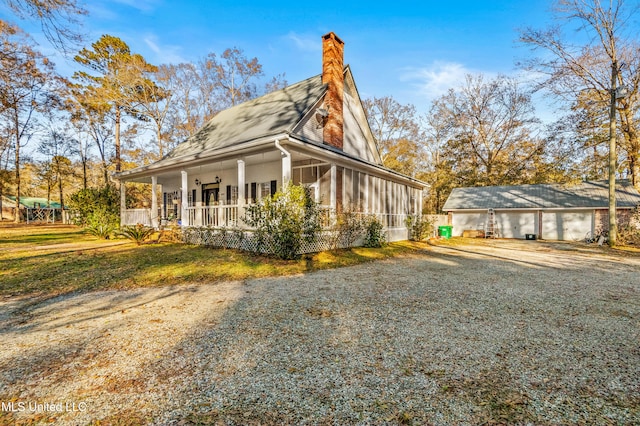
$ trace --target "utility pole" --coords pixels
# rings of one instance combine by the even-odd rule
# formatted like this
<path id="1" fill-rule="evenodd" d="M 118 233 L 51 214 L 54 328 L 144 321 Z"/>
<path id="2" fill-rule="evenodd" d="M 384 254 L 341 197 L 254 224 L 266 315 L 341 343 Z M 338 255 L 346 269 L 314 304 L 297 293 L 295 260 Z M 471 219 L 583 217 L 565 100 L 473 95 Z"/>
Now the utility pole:
<path id="1" fill-rule="evenodd" d="M 616 206 L 616 193 L 615 189 L 616 181 L 617 157 L 616 152 L 616 107 L 617 97 L 616 90 L 618 67 L 617 60 L 613 60 L 612 64 L 611 85 L 610 121 L 609 136 L 609 224 L 609 246 L 614 247 L 617 242 L 617 229 Z"/>

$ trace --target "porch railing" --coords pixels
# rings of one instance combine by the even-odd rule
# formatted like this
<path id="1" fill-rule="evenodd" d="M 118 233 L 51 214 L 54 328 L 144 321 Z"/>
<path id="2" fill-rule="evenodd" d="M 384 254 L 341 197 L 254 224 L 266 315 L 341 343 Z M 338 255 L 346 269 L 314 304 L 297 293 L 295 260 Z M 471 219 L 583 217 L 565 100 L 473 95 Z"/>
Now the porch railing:
<path id="1" fill-rule="evenodd" d="M 239 209 L 238 205 L 219 205 L 217 206 L 196 206 L 188 207 L 187 210 L 189 221 L 188 223 L 192 226 L 223 227 L 236 227 L 240 225 L 239 220 Z"/>
<path id="2" fill-rule="evenodd" d="M 241 219 L 241 213 L 238 205 L 218 205 L 216 206 L 191 206 L 187 208 L 188 222 L 190 226 L 199 226 L 219 228 L 247 227 Z M 124 213 L 122 220 L 122 225 L 131 225 L 142 224 L 147 226 L 151 226 L 151 214 L 150 209 L 127 209 Z M 404 214 L 373 214 L 382 224 L 385 229 L 405 228 L 408 215 Z M 330 209 L 326 208 L 321 208 L 321 225 L 325 228 L 331 227 L 333 221 Z"/>
<path id="3" fill-rule="evenodd" d="M 151 226 L 151 210 L 143 208 L 141 209 L 128 209 L 123 212 L 123 216 L 121 220 L 122 225 L 134 225 L 141 224 L 147 226 Z"/>

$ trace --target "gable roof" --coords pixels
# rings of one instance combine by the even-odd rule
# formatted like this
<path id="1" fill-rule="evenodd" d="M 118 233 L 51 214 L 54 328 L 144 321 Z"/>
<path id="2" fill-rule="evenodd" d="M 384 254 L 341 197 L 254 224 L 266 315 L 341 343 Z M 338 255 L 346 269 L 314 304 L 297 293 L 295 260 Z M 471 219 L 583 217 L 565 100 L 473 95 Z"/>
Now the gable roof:
<path id="1" fill-rule="evenodd" d="M 160 161 L 171 160 L 181 157 L 224 148 L 265 137 L 276 135 L 291 131 L 294 127 L 326 91 L 326 87 L 321 80 L 321 76 L 317 75 L 287 87 L 222 111 L 215 116 L 191 137 L 177 146 Z"/>
<path id="2" fill-rule="evenodd" d="M 597 208 L 608 208 L 608 181 L 586 181 L 576 185 L 564 184 L 542 184 L 507 186 L 467 187 L 453 189 L 443 208 L 444 211 L 460 210 L 513 209 Z M 616 206 L 632 208 L 640 204 L 640 194 L 629 181 L 618 181 L 616 185 Z"/>

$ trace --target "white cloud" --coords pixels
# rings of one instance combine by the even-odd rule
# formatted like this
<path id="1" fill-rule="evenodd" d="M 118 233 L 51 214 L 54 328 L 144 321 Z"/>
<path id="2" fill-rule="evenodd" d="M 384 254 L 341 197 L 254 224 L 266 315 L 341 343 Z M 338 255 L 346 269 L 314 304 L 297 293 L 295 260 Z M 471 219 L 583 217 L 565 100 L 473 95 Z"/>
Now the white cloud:
<path id="1" fill-rule="evenodd" d="M 302 35 L 296 33 L 291 30 L 284 38 L 290 41 L 300 50 L 307 52 L 316 52 L 321 50 L 321 45 L 320 38 L 316 36 Z"/>
<path id="2" fill-rule="evenodd" d="M 160 2 L 157 0 L 115 0 L 115 2 L 131 7 L 143 12 L 151 12 L 156 9 L 156 5 Z"/>
<path id="3" fill-rule="evenodd" d="M 143 39 L 148 48 L 155 54 L 155 60 L 148 60 L 155 64 L 165 64 L 170 63 L 174 64 L 186 62 L 189 62 L 180 55 L 181 47 L 169 45 L 160 45 L 157 36 L 153 35 L 147 35 Z"/>
<path id="4" fill-rule="evenodd" d="M 446 93 L 449 89 L 459 87 L 464 81 L 466 75 L 474 72 L 459 63 L 436 61 L 429 66 L 421 68 L 406 68 L 401 71 L 400 79 L 405 82 L 409 82 L 415 86 L 421 94 L 429 99 L 434 99 Z"/>

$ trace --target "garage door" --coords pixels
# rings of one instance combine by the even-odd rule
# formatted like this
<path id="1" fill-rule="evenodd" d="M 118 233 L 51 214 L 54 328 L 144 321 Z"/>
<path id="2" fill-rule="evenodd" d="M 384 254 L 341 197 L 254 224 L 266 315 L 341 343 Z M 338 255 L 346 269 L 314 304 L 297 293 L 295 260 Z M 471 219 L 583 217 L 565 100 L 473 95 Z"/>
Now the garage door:
<path id="1" fill-rule="evenodd" d="M 542 238 L 553 240 L 578 241 L 583 239 L 588 232 L 593 232 L 594 215 L 592 210 L 579 210 L 575 211 L 565 211 L 543 212 L 542 217 Z"/>
<path id="2" fill-rule="evenodd" d="M 525 238 L 525 234 L 537 234 L 537 225 L 536 227 L 537 212 L 510 212 L 496 211 L 495 215 L 496 225 L 498 232 L 498 237 L 503 238 Z"/>

